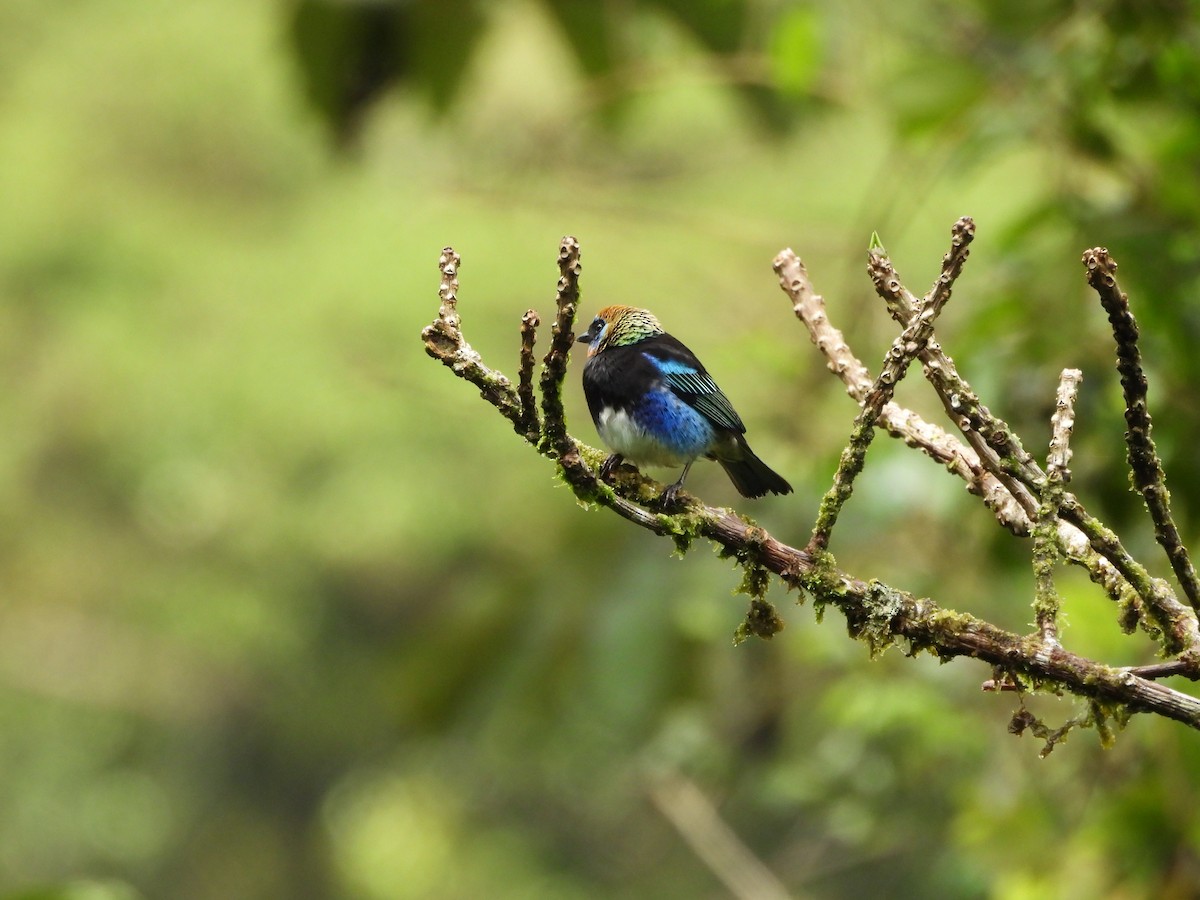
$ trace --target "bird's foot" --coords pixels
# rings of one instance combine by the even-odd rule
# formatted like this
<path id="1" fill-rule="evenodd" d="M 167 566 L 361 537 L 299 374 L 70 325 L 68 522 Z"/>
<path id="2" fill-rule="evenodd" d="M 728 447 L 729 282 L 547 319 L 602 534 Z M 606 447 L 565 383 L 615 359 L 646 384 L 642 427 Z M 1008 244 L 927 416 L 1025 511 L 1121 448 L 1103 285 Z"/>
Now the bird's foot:
<path id="1" fill-rule="evenodd" d="M 623 461 L 623 456 L 615 453 L 607 457 L 602 464 L 599 471 L 599 476 L 600 480 L 606 482 L 610 481 L 613 471 L 620 466 Z"/>
<path id="2" fill-rule="evenodd" d="M 694 460 L 687 463 L 678 479 L 664 490 L 659 500 L 660 506 L 664 511 L 668 511 L 678 504 L 678 495 L 682 488 L 689 471 Z"/>
<path id="3" fill-rule="evenodd" d="M 682 484 L 676 482 L 666 487 L 660 496 L 659 501 L 659 505 L 662 510 L 668 511 L 681 505 L 678 497 L 679 493 L 682 489 Z"/>

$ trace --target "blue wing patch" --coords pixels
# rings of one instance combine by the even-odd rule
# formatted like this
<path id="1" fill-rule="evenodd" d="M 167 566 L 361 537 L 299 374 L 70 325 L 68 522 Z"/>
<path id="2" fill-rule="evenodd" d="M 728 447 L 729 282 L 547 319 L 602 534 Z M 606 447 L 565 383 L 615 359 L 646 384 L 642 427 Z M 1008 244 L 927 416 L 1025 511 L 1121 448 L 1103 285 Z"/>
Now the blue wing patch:
<path id="1" fill-rule="evenodd" d="M 674 393 L 707 418 L 717 427 L 745 434 L 745 427 L 732 405 L 708 373 L 680 359 L 662 358 L 647 352 L 646 356 L 663 376 L 665 382 Z"/>

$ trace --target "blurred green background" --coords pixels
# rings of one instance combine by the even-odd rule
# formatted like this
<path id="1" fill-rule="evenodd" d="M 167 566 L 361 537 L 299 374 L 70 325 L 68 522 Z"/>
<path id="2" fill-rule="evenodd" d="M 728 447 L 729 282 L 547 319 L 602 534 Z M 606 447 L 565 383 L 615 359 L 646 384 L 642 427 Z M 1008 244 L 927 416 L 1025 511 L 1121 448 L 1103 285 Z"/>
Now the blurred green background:
<path id="1" fill-rule="evenodd" d="M 832 613 L 824 623 L 773 592 L 790 626 L 772 642 L 731 643 L 745 607 L 732 566 L 699 546 L 686 557 L 610 515 L 584 511 L 473 389 L 424 356 L 418 332 L 437 313 L 437 254 L 450 243 L 462 254 L 460 303 L 468 338 L 491 364 L 513 374 L 521 312 L 551 312 L 559 237 L 582 240 L 584 315 L 613 302 L 648 306 L 702 357 L 739 408 L 758 452 L 798 487 L 795 496 L 744 503 L 714 465 L 697 466 L 688 487 L 712 504 L 736 504 L 785 541 L 803 543 L 855 411 L 794 318 L 769 266 L 779 248 L 795 247 L 858 353 L 874 368 L 895 332 L 863 271 L 869 234 L 877 229 L 913 291 L 929 287 L 957 216 L 974 215 L 979 239 L 938 333 L 964 374 L 1041 454 L 1060 368 L 1085 369 L 1075 444 L 1075 490 L 1157 573 L 1167 573 L 1124 473 L 1120 395 L 1103 315 L 1084 283 L 1080 252 L 1098 243 L 1112 248 L 1143 329 L 1155 423 L 1183 533 L 1194 542 L 1200 489 L 1200 356 L 1200 6 L 1195 2 L 811 2 L 704 0 L 426 2 L 5 0 L 0 15 L 0 896 L 12 899 L 764 897 L 765 887 L 727 886 L 717 858 L 732 848 L 764 865 L 793 897 L 1194 897 L 1200 880 L 1200 740 L 1178 724 L 1137 718 L 1108 751 L 1086 731 L 1039 760 L 1040 741 L 1006 734 L 1017 698 L 979 693 L 986 667 L 892 654 L 873 662 Z M 896 442 L 878 441 L 832 546 L 842 566 L 1024 631 L 1032 620 L 1029 544 L 1008 538 L 954 480 Z M 1122 665 L 1153 660 L 1147 639 L 1119 635 L 1112 606 L 1077 573 L 1062 573 L 1067 647 Z M 569 425 L 594 444 L 574 359 L 568 386 Z M 1076 711 L 1072 701 L 1038 698 L 1030 706 L 1054 726 Z M 935 417 L 935 406 L 914 377 L 897 398 Z"/>

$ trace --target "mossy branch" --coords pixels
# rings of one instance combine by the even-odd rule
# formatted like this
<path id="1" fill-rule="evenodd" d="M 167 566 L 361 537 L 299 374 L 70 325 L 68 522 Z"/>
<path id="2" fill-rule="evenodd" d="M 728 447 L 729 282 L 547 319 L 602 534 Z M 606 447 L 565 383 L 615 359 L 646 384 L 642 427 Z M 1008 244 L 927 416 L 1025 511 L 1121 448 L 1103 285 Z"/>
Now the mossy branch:
<path id="1" fill-rule="evenodd" d="M 888 351 L 879 376 L 867 391 L 853 426 L 850 440 L 841 456 L 833 484 L 822 501 L 808 550 L 816 554 L 825 550 L 841 509 L 852 493 L 854 480 L 864 467 L 866 453 L 875 435 L 875 425 L 911 363 L 926 347 L 933 334 L 934 323 L 950 296 L 953 284 L 960 272 L 969 252 L 968 247 L 974 236 L 974 222 L 965 216 L 957 222 L 954 229 L 951 249 L 944 258 L 942 272 L 933 290 L 925 300 L 919 302 L 909 322 Z M 873 243 L 870 253 L 872 258 L 886 256 L 885 250 Z"/>
<path id="2" fill-rule="evenodd" d="M 1003 674 L 1007 687 L 1071 693 L 1087 699 L 1089 713 L 1071 723 L 1109 727 L 1135 713 L 1158 714 L 1200 729 L 1200 699 L 1152 680 L 1177 673 L 1197 677 L 1196 660 L 1189 655 L 1152 666 L 1122 669 L 1074 654 L 1041 632 L 1024 637 L 876 581 L 864 581 L 840 571 L 820 547 L 801 550 L 782 542 L 745 517 L 681 493 L 681 510 L 670 515 L 648 508 L 659 492 L 654 482 L 635 471 L 622 470 L 611 486 L 595 475 L 606 454 L 577 441 L 566 429 L 561 397 L 579 294 L 579 243 L 569 236 L 562 241 L 554 329 L 540 378 L 541 417 L 533 405 L 532 354 L 539 318 L 531 309 L 521 321 L 518 389 L 497 371 L 487 367 L 464 338 L 457 309 L 458 256 L 448 247 L 441 256 L 442 300 L 438 318 L 422 332 L 426 351 L 473 385 L 543 455 L 557 462 L 561 476 L 581 501 L 608 508 L 632 523 L 671 540 L 683 551 L 698 537 L 706 538 L 747 570 L 744 585 L 752 597 L 751 612 L 740 633 L 770 636 L 782 625 L 762 598 L 765 572 L 776 575 L 790 588 L 803 588 L 820 607 L 834 606 L 844 614 L 851 635 L 866 642 L 874 655 L 897 643 L 911 655 L 925 650 L 944 660 L 971 656 Z M 956 241 L 928 298 L 912 302 L 897 278 L 890 295 L 905 329 L 885 361 L 883 374 L 873 380 L 824 317 L 824 307 L 796 256 L 785 250 L 775 261 L 781 284 L 794 300 L 797 312 L 853 395 L 863 402 L 864 431 L 879 425 L 945 465 L 986 501 L 999 520 L 1017 533 L 1030 534 L 1039 518 L 1036 498 L 1044 498 L 1045 477 L 1030 456 L 985 466 L 977 448 L 960 442 L 891 402 L 891 389 L 914 357 L 923 360 L 928 378 L 931 363 L 946 360 L 933 338 L 933 324 L 961 267 L 969 237 L 962 220 L 956 228 Z M 1087 566 L 1097 582 L 1171 631 L 1183 647 L 1195 646 L 1195 616 L 1173 598 L 1165 584 L 1141 574 L 1115 538 L 1084 513 L 1073 496 L 1063 492 L 1054 541 L 1066 556 Z M 1018 441 L 977 402 L 967 419 L 988 425 L 1002 447 L 1020 446 Z M 1061 481 L 1065 481 L 1065 421 L 1058 422 Z M 1008 485 L 1024 486 L 1033 507 L 1013 494 Z M 1033 470 L 1039 473 L 1037 494 L 1025 485 Z M 873 264 L 886 259 L 876 247 Z M 942 387 L 955 386 L 956 372 Z"/>
<path id="3" fill-rule="evenodd" d="M 1116 535 L 1091 516 L 1072 493 L 1064 492 L 1056 531 L 1060 549 L 1067 560 L 1086 568 L 1093 582 L 1101 586 L 1121 610 L 1122 622 L 1160 638 L 1165 654 L 1200 653 L 1200 638 L 1195 615 L 1126 551 Z M 1030 535 L 1038 513 L 1039 499 L 1046 475 L 1007 423 L 990 411 L 983 403 L 951 359 L 934 339 L 919 353 L 925 376 L 950 418 L 977 456 L 980 466 L 996 479 L 1024 515 L 1019 517 L 1005 500 L 994 500 L 988 507 L 1008 513 L 1007 523 L 998 513 L 998 518 L 1017 534 Z M 889 312 L 903 328 L 908 326 L 921 301 L 905 288 L 890 260 L 882 253 L 872 253 L 867 269 Z M 1011 528 L 1014 522 L 1029 523 L 1022 530 Z"/>
<path id="4" fill-rule="evenodd" d="M 1104 247 L 1087 250 L 1083 257 L 1088 283 L 1097 293 L 1111 325 L 1117 349 L 1117 364 L 1126 406 L 1128 460 L 1134 485 L 1142 495 L 1153 522 L 1156 539 L 1164 550 L 1180 584 L 1193 609 L 1200 610 L 1200 582 L 1172 517 L 1164 473 L 1151 435 L 1152 425 L 1147 402 L 1148 386 L 1141 362 L 1138 327 L 1130 309 L 1127 295 L 1121 291 L 1115 276 L 1117 265 Z"/>
<path id="5" fill-rule="evenodd" d="M 1070 480 L 1069 464 L 1071 453 L 1069 441 L 1074 424 L 1074 407 L 1082 372 L 1076 369 L 1064 369 L 1061 374 L 1056 399 L 1056 410 L 1052 418 L 1052 436 L 1047 458 L 1046 475 L 1041 491 L 1037 522 L 1033 534 L 1033 566 L 1035 578 L 1035 621 L 1043 642 L 1047 646 L 1059 645 L 1057 618 L 1062 604 L 1054 584 L 1054 568 L 1059 559 L 1056 524 L 1061 508 L 1064 485 Z"/>
<path id="6" fill-rule="evenodd" d="M 919 354 L 925 375 L 963 437 L 962 441 L 893 402 L 886 404 L 878 422 L 890 435 L 919 450 L 963 480 L 969 492 L 980 497 L 1001 525 L 1017 536 L 1031 536 L 1043 474 L 1030 459 L 1018 475 L 1000 461 L 1002 451 L 1011 458 L 1027 456 L 1019 446 L 1005 444 L 1012 431 L 989 412 L 937 342 L 932 340 Z M 1160 590 L 1146 571 L 1124 549 L 1117 537 L 1089 514 L 1072 494 L 1064 493 L 1062 514 L 1055 524 L 1059 551 L 1067 560 L 1088 570 L 1089 576 L 1118 605 L 1125 630 L 1139 627 L 1161 638 L 1169 654 L 1200 644 L 1194 617 L 1168 594 Z M 823 298 L 814 290 L 803 263 L 792 250 L 783 250 L 773 262 L 781 284 L 819 351 L 827 357 L 829 369 L 843 380 L 851 397 L 862 403 L 872 382 L 869 371 L 855 356 L 829 318 Z M 919 300 L 904 287 L 889 258 L 881 252 L 871 252 L 868 271 L 893 317 L 906 326 Z M 999 451 L 983 434 L 992 434 L 1002 445 Z"/>
<path id="7" fill-rule="evenodd" d="M 997 478 L 983 467 L 975 450 L 937 425 L 929 422 L 916 413 L 890 401 L 884 405 L 877 424 L 891 436 L 922 452 L 964 481 L 969 492 L 980 497 L 1002 525 L 1016 535 L 1028 535 L 1031 528 L 1029 516 Z M 790 249 L 784 249 L 775 259 L 773 264 L 782 288 L 792 301 L 795 314 L 807 329 L 813 342 L 826 358 L 828 368 L 843 381 L 849 396 L 862 405 L 873 382 L 869 369 L 853 354 L 840 331 L 830 321 L 823 297 L 814 290 L 802 260 Z"/>
<path id="8" fill-rule="evenodd" d="M 1021 508 L 1031 526 L 1037 507 L 1036 491 L 1030 487 L 1039 482 L 1042 476 L 1032 459 L 1012 437 L 1011 429 L 985 407 L 965 379 L 960 376 L 954 362 L 936 341 L 930 341 L 919 354 L 925 376 L 940 400 L 949 418 L 978 456 L 980 465 L 1002 484 L 1005 490 Z M 889 257 L 882 252 L 870 254 L 868 272 L 889 312 L 901 327 L 908 327 L 922 302 L 904 286 Z M 942 281 L 940 276 L 934 291 Z"/>

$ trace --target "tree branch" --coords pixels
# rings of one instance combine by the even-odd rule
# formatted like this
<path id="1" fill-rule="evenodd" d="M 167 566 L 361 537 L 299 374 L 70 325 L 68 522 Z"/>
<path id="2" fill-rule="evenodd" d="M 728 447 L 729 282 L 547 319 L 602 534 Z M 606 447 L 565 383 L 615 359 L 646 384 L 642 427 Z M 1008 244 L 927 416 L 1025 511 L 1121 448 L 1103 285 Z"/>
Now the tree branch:
<path id="1" fill-rule="evenodd" d="M 518 433 L 524 434 L 525 424 L 518 395 L 506 377 L 484 365 L 481 357 L 465 340 L 461 327 L 461 319 L 457 310 L 457 302 L 459 255 L 448 246 L 442 252 L 439 262 L 441 285 L 439 291 L 440 305 L 438 318 L 423 330 L 422 335 L 428 354 L 439 360 L 458 375 L 476 385 L 480 390 L 482 397 L 498 409 L 503 416 L 511 421 Z"/>
<path id="2" fill-rule="evenodd" d="M 878 422 L 890 435 L 919 450 L 963 480 L 969 492 L 980 497 L 1002 525 L 1017 535 L 1028 535 L 1032 529 L 1030 519 L 1008 490 L 989 472 L 980 465 L 978 454 L 970 447 L 940 427 L 925 420 L 918 414 L 889 400 L 882 409 Z M 775 259 L 773 264 L 782 288 L 792 300 L 794 312 L 807 329 L 814 344 L 827 359 L 827 367 L 844 382 L 849 396 L 862 405 L 873 382 L 869 370 L 853 353 L 844 340 L 842 333 L 830 322 L 823 297 L 814 290 L 802 260 L 790 249 L 785 249 Z"/>
<path id="3" fill-rule="evenodd" d="M 540 436 L 541 426 L 533 384 L 533 374 L 535 363 L 534 351 L 536 340 L 536 330 L 540 323 L 537 313 L 531 308 L 523 317 L 521 323 L 521 347 L 519 361 L 518 396 L 521 412 L 518 430 L 530 443 L 536 443 Z"/>
<path id="4" fill-rule="evenodd" d="M 1036 587 L 1034 606 L 1036 624 L 1045 646 L 1059 646 L 1057 617 L 1062 603 L 1054 585 L 1053 569 L 1058 559 L 1057 532 L 1056 524 L 1062 503 L 1063 486 L 1070 480 L 1069 463 L 1071 454 L 1069 442 L 1074 423 L 1074 405 L 1082 372 L 1076 369 L 1064 369 L 1061 374 L 1056 399 L 1056 410 L 1052 418 L 1052 437 L 1047 458 L 1047 475 L 1043 483 L 1034 535 L 1033 559 Z"/>
<path id="5" fill-rule="evenodd" d="M 1032 519 L 1004 482 L 982 465 L 977 450 L 910 410 L 891 402 L 884 405 L 878 424 L 908 446 L 919 450 L 963 480 L 969 493 L 979 496 L 1000 524 L 1016 536 L 1029 536 L 1033 529 Z M 790 249 L 784 249 L 773 262 L 782 289 L 792 301 L 795 314 L 806 327 L 814 344 L 827 360 L 827 367 L 843 381 L 850 397 L 862 404 L 873 380 L 867 367 L 855 356 L 836 327 L 830 321 L 823 297 L 817 293 L 800 258 Z M 1058 545 L 1065 558 L 1087 569 L 1092 579 L 1123 609 L 1132 612 L 1133 626 L 1142 620 L 1142 601 L 1116 567 L 1093 549 L 1088 537 L 1072 523 L 1061 519 L 1056 524 Z M 926 373 L 949 410 L 955 407 L 954 395 L 973 397 L 969 387 L 958 375 L 952 362 L 935 343 L 925 349 Z M 882 294 L 891 302 L 912 297 L 899 282 L 888 260 L 880 258 L 878 268 L 870 269 Z M 982 450 L 993 460 L 993 470 L 1000 467 L 987 443 L 980 441 Z M 1187 645 L 1187 620 L 1182 620 L 1180 646 Z M 980 433 L 971 429 L 967 434 L 974 439 Z"/>
<path id="6" fill-rule="evenodd" d="M 562 386 L 574 337 L 573 326 L 579 295 L 578 279 L 581 273 L 580 246 L 575 238 L 568 236 L 561 240 L 558 260 L 560 273 L 556 295 L 556 314 L 550 346 L 545 357 L 540 381 L 543 417 L 543 439 L 552 451 L 563 457 L 573 452 L 573 443 L 566 432 L 562 402 Z"/>
<path id="7" fill-rule="evenodd" d="M 1067 491 L 1064 495 L 1060 515 L 1069 528 L 1058 527 L 1059 541 L 1066 558 L 1087 568 L 1093 581 L 1104 588 L 1121 610 L 1124 627 L 1142 626 L 1149 634 L 1161 636 L 1165 653 L 1200 652 L 1200 638 L 1195 615 L 1176 599 L 1166 584 L 1156 580 L 1125 550 L 1117 536 L 1088 514 L 1075 496 Z M 934 340 L 920 353 L 925 375 L 950 417 L 977 454 L 981 465 L 1002 484 L 1032 522 L 1037 513 L 1038 498 L 1045 475 L 1006 423 L 985 407 L 951 360 Z M 904 287 L 887 256 L 873 254 L 868 271 L 893 317 L 903 326 L 907 326 L 920 302 Z"/>
<path id="8" fill-rule="evenodd" d="M 1011 437 L 1011 429 L 985 407 L 966 381 L 959 374 L 953 361 L 936 342 L 929 342 L 920 355 L 924 373 L 951 419 L 977 454 L 982 466 L 1001 482 L 1032 523 L 1037 507 L 1036 496 L 1029 486 L 1040 481 L 1042 475 L 1029 455 Z M 908 326 L 922 302 L 905 288 L 887 254 L 871 254 L 868 272 L 893 318 L 903 327 Z M 1032 470 L 1021 472 L 1020 464 L 1032 466 Z"/>
<path id="9" fill-rule="evenodd" d="M 1151 435 L 1152 425 L 1147 403 L 1148 386 L 1141 364 L 1138 327 L 1130 309 L 1127 295 L 1121 291 L 1115 277 L 1117 265 L 1105 248 L 1092 248 L 1083 255 L 1089 285 L 1096 291 L 1112 327 L 1117 349 L 1117 365 L 1126 405 L 1128 459 L 1135 486 L 1142 495 L 1154 525 L 1155 537 L 1164 550 L 1180 584 L 1193 609 L 1200 610 L 1200 582 L 1172 517 L 1164 473 Z"/>
<path id="10" fill-rule="evenodd" d="M 951 294 L 952 287 L 969 253 L 969 245 L 974 236 L 974 222 L 964 216 L 954 227 L 951 250 L 944 256 L 942 273 L 929 296 L 919 303 L 914 315 L 887 353 L 880 374 L 864 397 L 861 410 L 854 423 L 849 443 L 842 454 L 833 484 L 821 502 L 816 525 L 808 548 L 810 552 L 819 553 L 827 548 L 830 534 L 842 507 L 851 494 L 854 480 L 862 469 L 867 451 L 874 437 L 875 425 L 911 363 L 925 348 L 932 337 L 934 323 Z M 882 249 L 872 248 L 872 256 L 883 256 Z"/>
<path id="11" fill-rule="evenodd" d="M 1200 700 L 1151 680 L 1169 674 L 1195 674 L 1194 661 L 1181 659 L 1151 667 L 1119 669 L 1082 657 L 1037 636 L 1023 637 L 876 581 L 863 581 L 838 570 L 827 552 L 811 553 L 785 544 L 734 511 L 710 507 L 685 495 L 682 511 L 670 515 L 645 508 L 658 496 L 655 483 L 636 472 L 622 471 L 611 486 L 600 481 L 594 474 L 606 454 L 578 442 L 566 431 L 561 396 L 577 302 L 580 270 L 578 242 L 565 237 L 560 249 L 560 274 L 554 332 L 540 379 L 542 419 L 535 449 L 557 463 L 562 477 L 581 501 L 609 508 L 621 517 L 656 534 L 670 537 L 682 551 L 698 537 L 706 537 L 745 568 L 753 612 L 762 617 L 767 573 L 778 575 L 789 587 L 803 587 L 818 608 L 834 606 L 844 614 L 850 634 L 866 643 L 874 655 L 899 642 L 910 656 L 925 650 L 944 660 L 962 656 L 983 661 L 1015 688 L 1071 692 L 1088 700 L 1091 712 L 1078 723 L 1122 723 L 1130 713 L 1155 713 L 1200 729 Z M 929 300 L 919 304 L 867 394 L 860 419 L 882 422 L 886 412 L 895 430 L 934 457 L 952 453 L 956 474 L 974 477 L 970 457 L 902 410 L 888 413 L 890 390 L 913 358 L 940 362 L 940 350 L 932 340 L 932 325 L 965 258 L 965 242 L 951 250 Z M 457 254 L 447 247 L 439 264 L 442 280 L 440 316 L 422 332 L 427 352 L 479 388 L 482 396 L 532 442 L 528 404 L 503 375 L 485 366 L 464 338 L 457 310 Z M 1074 520 L 1091 542 L 1117 558 L 1119 545 L 1083 514 L 1071 494 L 1063 494 L 1063 519 Z M 832 327 L 825 324 L 809 331 L 828 339 L 827 357 L 843 361 L 841 372 L 853 395 L 864 383 L 864 370 L 847 350 L 836 349 Z M 775 262 L 785 291 L 816 309 L 799 260 L 784 253 Z M 520 382 L 532 391 L 531 359 L 536 315 L 530 311 L 521 322 Z M 1105 558 L 1090 567 L 1096 581 L 1120 581 L 1113 568 L 1126 577 L 1137 574 L 1136 564 L 1110 567 Z M 1168 623 L 1183 637 L 1195 634 L 1195 616 L 1183 606 L 1183 618 Z M 1157 596 L 1158 584 L 1136 585 L 1164 602 L 1170 595 Z M 994 470 L 975 478 L 982 489 L 989 475 L 1004 485 Z M 1123 597 L 1134 603 L 1142 598 L 1125 584 Z M 1060 543 L 1064 521 L 1057 522 Z M 1087 557 L 1076 546 L 1069 551 Z"/>

